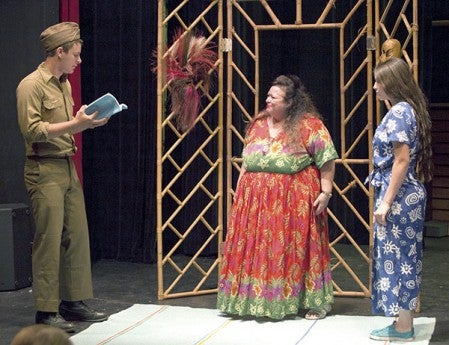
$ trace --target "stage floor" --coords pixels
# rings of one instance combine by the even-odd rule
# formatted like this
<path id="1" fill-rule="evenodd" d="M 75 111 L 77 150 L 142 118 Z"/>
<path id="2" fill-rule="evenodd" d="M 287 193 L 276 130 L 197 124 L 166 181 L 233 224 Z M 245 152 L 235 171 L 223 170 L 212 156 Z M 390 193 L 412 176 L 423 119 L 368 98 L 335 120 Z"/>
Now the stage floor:
<path id="1" fill-rule="evenodd" d="M 104 260 L 93 264 L 93 274 L 95 298 L 86 302 L 92 306 L 109 314 L 113 314 L 130 307 L 134 304 L 153 304 L 196 307 L 201 308 L 215 308 L 216 298 L 214 294 L 157 301 L 157 266 L 153 264 L 145 264 Z M 449 237 L 432 238 L 426 236 L 425 241 L 423 280 L 421 302 L 421 312 L 418 316 L 436 318 L 436 326 L 430 344 L 449 344 Z M 23 327 L 34 323 L 34 311 L 31 288 L 25 288 L 20 290 L 0 292 L 0 345 L 9 345 L 15 334 Z M 370 300 L 366 298 L 336 297 L 332 315 L 356 315 L 367 316 L 371 315 Z M 89 323 L 76 323 L 78 332 L 88 328 Z"/>

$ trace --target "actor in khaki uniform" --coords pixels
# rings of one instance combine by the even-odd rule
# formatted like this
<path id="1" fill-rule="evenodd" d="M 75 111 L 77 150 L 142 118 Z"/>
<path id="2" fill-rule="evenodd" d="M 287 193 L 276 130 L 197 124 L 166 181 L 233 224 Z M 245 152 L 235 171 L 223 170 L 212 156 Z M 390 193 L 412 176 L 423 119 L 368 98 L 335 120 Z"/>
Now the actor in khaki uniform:
<path id="1" fill-rule="evenodd" d="M 33 276 L 33 292 L 37 311 L 35 319 L 36 323 L 55 326 L 72 333 L 75 329 L 71 321 L 88 321 L 92 322 L 106 320 L 107 316 L 88 307 L 82 300 L 93 298 L 88 228 L 83 193 L 72 158 L 76 151 L 73 134 L 92 128 L 105 125 L 108 119 L 95 120 L 96 113 L 86 116 L 83 105 L 73 117 L 73 101 L 70 82 L 66 79 L 81 62 L 82 41 L 78 24 L 71 22 L 64 22 L 52 26 L 43 31 L 40 38 L 47 55 L 46 60 L 33 72 L 22 80 L 16 89 L 17 99 L 18 122 L 25 141 L 27 159 L 24 171 L 26 187 L 31 200 L 36 228 L 32 254 Z"/>

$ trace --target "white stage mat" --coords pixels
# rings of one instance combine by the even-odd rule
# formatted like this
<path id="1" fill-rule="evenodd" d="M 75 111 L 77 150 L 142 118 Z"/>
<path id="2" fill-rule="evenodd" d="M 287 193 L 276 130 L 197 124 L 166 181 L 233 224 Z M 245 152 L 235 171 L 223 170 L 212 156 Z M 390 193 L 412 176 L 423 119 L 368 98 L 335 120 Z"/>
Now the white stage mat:
<path id="1" fill-rule="evenodd" d="M 309 345 L 325 344 L 342 345 L 387 344 L 387 342 L 377 341 L 369 339 L 370 330 L 386 327 L 393 319 L 380 316 L 351 316 L 331 315 L 322 320 L 312 321 L 306 320 L 300 317 L 278 321 L 267 321 L 245 320 L 225 316 L 214 309 L 209 309 L 146 304 L 136 304 L 129 308 L 111 316 L 108 321 L 93 324 L 85 330 L 71 337 L 74 345 L 97 345 L 101 344 L 122 345 L 229 345 Z M 415 333 L 415 339 L 412 345 L 428 345 L 435 326 L 435 318 L 426 318 L 422 317 L 414 319 Z"/>

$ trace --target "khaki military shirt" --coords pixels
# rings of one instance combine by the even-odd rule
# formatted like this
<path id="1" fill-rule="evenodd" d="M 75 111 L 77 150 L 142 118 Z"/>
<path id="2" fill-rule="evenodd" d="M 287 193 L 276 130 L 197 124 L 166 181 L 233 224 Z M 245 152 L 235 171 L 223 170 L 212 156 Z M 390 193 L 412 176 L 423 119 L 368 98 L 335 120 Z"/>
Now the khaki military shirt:
<path id="1" fill-rule="evenodd" d="M 58 123 L 68 121 L 73 118 L 73 109 L 74 103 L 71 91 L 71 86 L 68 80 L 59 80 L 46 68 L 45 63 L 41 63 L 36 70 L 24 78 L 19 84 L 16 91 L 17 99 L 18 120 L 20 129 L 25 140 L 26 154 L 29 157 L 59 157 L 72 156 L 76 151 L 75 141 L 73 135 L 67 133 L 56 138 L 48 139 L 48 129 L 50 123 Z"/>

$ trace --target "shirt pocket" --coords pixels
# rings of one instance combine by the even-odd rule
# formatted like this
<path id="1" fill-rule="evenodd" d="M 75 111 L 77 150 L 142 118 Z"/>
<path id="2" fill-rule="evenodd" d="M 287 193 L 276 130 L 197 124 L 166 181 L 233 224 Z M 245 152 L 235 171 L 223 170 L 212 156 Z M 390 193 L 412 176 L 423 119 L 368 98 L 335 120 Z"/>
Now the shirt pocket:
<path id="1" fill-rule="evenodd" d="M 61 122 L 67 120 L 65 114 L 64 107 L 64 103 L 62 99 L 56 98 L 47 98 L 43 100 L 42 120 L 48 122 Z"/>

